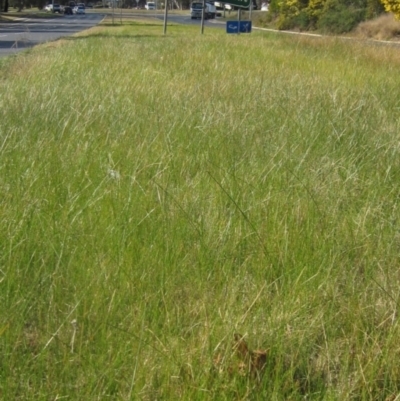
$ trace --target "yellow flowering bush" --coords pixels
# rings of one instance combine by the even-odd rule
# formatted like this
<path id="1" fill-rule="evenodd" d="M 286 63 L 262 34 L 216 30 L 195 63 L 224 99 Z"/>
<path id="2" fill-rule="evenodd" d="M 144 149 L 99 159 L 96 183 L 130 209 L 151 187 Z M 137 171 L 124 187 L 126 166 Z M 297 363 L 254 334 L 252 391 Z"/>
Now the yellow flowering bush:
<path id="1" fill-rule="evenodd" d="M 383 4 L 386 11 L 389 12 L 393 13 L 396 19 L 400 20 L 400 0 L 381 0 Z"/>
<path id="2" fill-rule="evenodd" d="M 277 23 L 277 29 L 287 29 L 291 28 L 291 21 L 297 16 L 298 16 L 301 10 L 304 9 L 304 3 L 300 0 L 278 0 L 277 4 L 279 12 L 279 17 Z"/>
<path id="3" fill-rule="evenodd" d="M 278 1 L 278 6 L 281 12 L 285 14 L 287 16 L 294 16 L 298 15 L 300 10 L 301 4 L 299 0 L 281 0 L 283 1 Z"/>

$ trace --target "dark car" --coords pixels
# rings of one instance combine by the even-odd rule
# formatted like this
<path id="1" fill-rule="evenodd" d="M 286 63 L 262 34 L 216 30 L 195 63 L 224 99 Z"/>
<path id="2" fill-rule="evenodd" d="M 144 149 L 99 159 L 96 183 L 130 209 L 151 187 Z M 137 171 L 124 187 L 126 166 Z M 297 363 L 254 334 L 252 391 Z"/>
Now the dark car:
<path id="1" fill-rule="evenodd" d="M 69 6 L 65 6 L 64 9 L 64 14 L 68 15 L 72 15 L 73 13 L 72 8 Z"/>

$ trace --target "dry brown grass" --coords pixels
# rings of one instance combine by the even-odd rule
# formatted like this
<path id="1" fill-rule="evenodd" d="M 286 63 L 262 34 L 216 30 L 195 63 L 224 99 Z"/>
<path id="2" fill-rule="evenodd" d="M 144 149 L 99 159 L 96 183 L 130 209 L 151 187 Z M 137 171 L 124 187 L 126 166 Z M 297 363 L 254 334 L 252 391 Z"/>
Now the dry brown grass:
<path id="1" fill-rule="evenodd" d="M 396 39 L 400 40 L 400 21 L 395 20 L 394 16 L 391 14 L 385 14 L 375 19 L 361 23 L 357 28 L 356 31 L 357 36 L 364 38 L 374 39 L 379 40 L 391 40 Z"/>
<path id="2" fill-rule="evenodd" d="M 3 22 L 7 22 L 12 21 L 13 18 L 11 17 L 0 14 L 0 21 Z"/>
<path id="3" fill-rule="evenodd" d="M 236 375 L 241 376 L 248 376 L 255 379 L 259 382 L 261 379 L 265 369 L 267 361 L 268 350 L 250 350 L 243 336 L 236 333 L 234 336 L 234 340 L 232 346 L 233 355 L 236 356 L 236 360 L 228 365 L 228 367 L 224 366 L 224 358 L 221 353 L 217 354 L 213 361 L 214 367 L 218 372 L 222 373 L 226 370 L 230 376 Z"/>

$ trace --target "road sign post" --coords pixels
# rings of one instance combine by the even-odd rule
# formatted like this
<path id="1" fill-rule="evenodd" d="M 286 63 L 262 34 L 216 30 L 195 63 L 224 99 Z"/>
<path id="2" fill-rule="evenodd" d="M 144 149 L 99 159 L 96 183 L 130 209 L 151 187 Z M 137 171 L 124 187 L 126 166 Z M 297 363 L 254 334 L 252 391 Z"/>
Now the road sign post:
<path id="1" fill-rule="evenodd" d="M 202 6 L 202 10 L 201 25 L 201 34 L 205 33 L 204 32 L 204 28 L 205 12 L 206 4 L 206 0 L 203 0 Z"/>
<path id="2" fill-rule="evenodd" d="M 166 35 L 167 29 L 168 10 L 168 0 L 165 0 L 164 17 L 164 21 L 163 34 Z"/>

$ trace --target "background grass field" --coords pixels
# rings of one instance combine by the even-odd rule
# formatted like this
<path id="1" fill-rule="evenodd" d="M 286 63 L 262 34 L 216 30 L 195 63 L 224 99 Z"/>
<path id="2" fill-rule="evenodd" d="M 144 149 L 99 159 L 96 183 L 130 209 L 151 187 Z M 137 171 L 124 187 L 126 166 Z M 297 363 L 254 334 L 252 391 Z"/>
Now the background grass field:
<path id="1" fill-rule="evenodd" d="M 86 34 L 48 44 L 0 62 L 0 398 L 7 400 L 396 400 L 400 391 L 399 344 L 399 225 L 400 167 L 399 116 L 400 56 L 396 48 L 332 39 L 309 39 L 254 32 L 250 35 L 230 36 L 211 28 L 201 37 L 198 27 L 169 26 L 166 38 L 162 34 L 162 24 L 133 22 L 119 26 L 104 25 Z M 242 333 L 251 349 L 267 350 L 267 363 L 259 378 L 253 378 L 231 347 L 234 333 Z"/>

